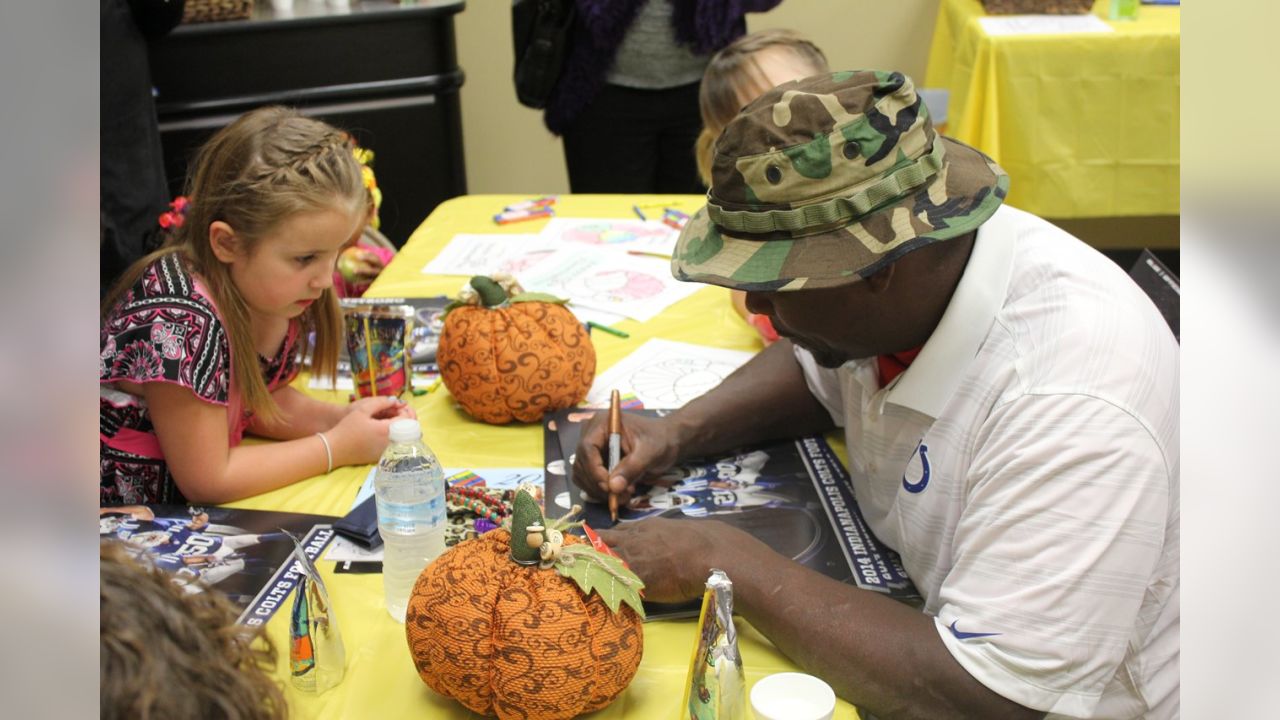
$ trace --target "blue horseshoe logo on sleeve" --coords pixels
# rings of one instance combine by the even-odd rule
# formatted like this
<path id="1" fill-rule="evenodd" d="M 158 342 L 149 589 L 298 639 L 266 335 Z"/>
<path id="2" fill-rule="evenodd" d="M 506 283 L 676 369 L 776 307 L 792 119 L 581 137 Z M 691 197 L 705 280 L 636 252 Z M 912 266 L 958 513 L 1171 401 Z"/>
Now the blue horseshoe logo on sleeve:
<path id="1" fill-rule="evenodd" d="M 902 480 L 903 488 L 910 493 L 919 493 L 923 491 L 929 483 L 930 477 L 930 465 L 927 456 L 927 446 L 921 441 L 917 447 L 917 451 L 920 457 L 922 469 L 922 474 L 920 480 L 916 483 L 908 482 L 905 471 Z"/>

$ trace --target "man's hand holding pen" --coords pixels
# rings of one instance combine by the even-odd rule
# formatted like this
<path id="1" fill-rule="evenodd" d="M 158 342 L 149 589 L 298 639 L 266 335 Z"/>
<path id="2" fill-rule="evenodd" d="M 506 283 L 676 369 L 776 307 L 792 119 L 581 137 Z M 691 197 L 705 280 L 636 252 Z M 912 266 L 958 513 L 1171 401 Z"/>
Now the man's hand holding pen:
<path id="1" fill-rule="evenodd" d="M 584 427 L 574 459 L 573 480 L 588 496 L 598 501 L 607 502 L 611 495 L 615 497 L 618 508 L 625 508 L 634 493 L 635 485 L 657 477 L 674 465 L 679 456 L 679 448 L 673 423 L 663 419 L 633 414 L 619 415 L 619 460 L 613 467 L 609 467 L 609 413 L 597 413 Z"/>

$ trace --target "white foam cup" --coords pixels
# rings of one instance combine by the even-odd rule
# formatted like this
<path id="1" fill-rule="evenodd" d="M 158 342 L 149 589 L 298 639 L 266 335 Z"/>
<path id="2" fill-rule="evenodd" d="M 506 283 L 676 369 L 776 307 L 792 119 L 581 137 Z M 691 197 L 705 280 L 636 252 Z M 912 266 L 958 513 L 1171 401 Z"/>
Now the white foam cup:
<path id="1" fill-rule="evenodd" d="M 753 686 L 750 693 L 750 702 L 756 720 L 830 720 L 834 714 L 836 696 L 828 684 L 816 677 L 803 673 L 785 672 L 766 676 Z"/>

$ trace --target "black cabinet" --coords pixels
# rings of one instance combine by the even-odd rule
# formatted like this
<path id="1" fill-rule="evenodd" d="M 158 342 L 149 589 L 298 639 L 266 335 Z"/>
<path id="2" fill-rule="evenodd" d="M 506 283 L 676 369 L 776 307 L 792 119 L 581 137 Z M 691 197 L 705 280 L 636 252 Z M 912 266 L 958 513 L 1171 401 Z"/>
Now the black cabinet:
<path id="1" fill-rule="evenodd" d="M 465 76 L 457 64 L 453 16 L 464 8 L 462 0 L 403 4 L 387 0 L 364 0 L 346 8 L 331 8 L 316 0 L 295 0 L 294 10 L 286 15 L 260 1 L 251 19 L 181 26 L 152 44 L 150 59 L 167 174 L 173 195 L 180 194 L 189 161 L 206 137 L 247 110 L 270 103 L 288 105 L 350 131 L 361 145 L 375 151 L 374 169 L 383 195 L 382 230 L 398 247 L 439 202 L 466 193 L 466 185 L 459 92 Z"/>

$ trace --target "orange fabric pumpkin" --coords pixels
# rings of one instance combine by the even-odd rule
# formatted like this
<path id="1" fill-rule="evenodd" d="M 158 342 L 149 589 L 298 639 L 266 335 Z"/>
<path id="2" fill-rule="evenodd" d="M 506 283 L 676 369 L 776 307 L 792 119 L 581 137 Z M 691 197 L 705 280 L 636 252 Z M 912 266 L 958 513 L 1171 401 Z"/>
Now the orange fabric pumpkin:
<path id="1" fill-rule="evenodd" d="M 613 613 L 597 593 L 584 596 L 574 581 L 550 569 L 518 564 L 510 558 L 510 532 L 501 528 L 454 546 L 431 563 L 420 576 L 409 599 L 405 634 L 419 675 L 436 692 L 455 699 L 471 711 L 504 719 L 547 720 L 565 719 L 606 707 L 628 686 L 638 667 L 643 651 L 642 620 L 626 604 Z M 577 537 L 565 535 L 566 546 L 584 542 Z"/>
<path id="2" fill-rule="evenodd" d="M 520 294 L 508 302 L 504 293 L 491 279 L 472 278 L 472 285 L 480 289 L 479 280 L 496 289 L 502 296 L 496 300 L 482 292 L 480 305 L 458 305 L 446 314 L 436 355 L 443 382 L 464 410 L 474 418 L 493 424 L 539 421 L 546 412 L 574 406 L 585 398 L 595 376 L 596 359 L 593 345 L 581 322 L 562 304 L 537 300 L 522 301 Z"/>

